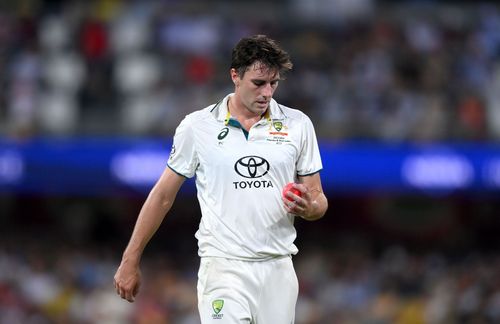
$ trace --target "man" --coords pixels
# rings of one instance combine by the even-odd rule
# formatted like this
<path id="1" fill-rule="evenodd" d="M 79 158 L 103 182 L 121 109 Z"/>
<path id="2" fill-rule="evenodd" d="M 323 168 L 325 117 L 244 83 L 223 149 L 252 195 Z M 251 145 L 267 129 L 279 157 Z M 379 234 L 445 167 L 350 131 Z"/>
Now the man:
<path id="1" fill-rule="evenodd" d="M 201 259 L 198 277 L 198 307 L 202 323 L 259 323 L 288 324 L 293 322 L 298 290 L 298 284 L 291 258 L 298 251 L 294 243 L 296 232 L 293 225 L 296 216 L 309 220 L 321 219 L 327 209 L 327 200 L 323 192 L 319 172 L 322 167 L 316 136 L 310 119 L 300 111 L 279 105 L 272 97 L 282 76 L 293 67 L 288 54 L 266 36 L 258 35 L 240 40 L 233 50 L 230 74 L 236 90 L 216 104 L 190 114 L 181 122 L 176 131 L 167 167 L 151 191 L 142 208 L 130 240 L 114 278 L 117 292 L 123 299 L 133 302 L 140 285 L 139 261 L 146 245 L 173 204 L 176 195 L 185 178 L 196 176 L 196 184 L 202 216 L 196 236 Z M 296 182 L 293 186 L 301 194 L 287 193 L 283 198 L 282 189 L 288 182 Z"/>

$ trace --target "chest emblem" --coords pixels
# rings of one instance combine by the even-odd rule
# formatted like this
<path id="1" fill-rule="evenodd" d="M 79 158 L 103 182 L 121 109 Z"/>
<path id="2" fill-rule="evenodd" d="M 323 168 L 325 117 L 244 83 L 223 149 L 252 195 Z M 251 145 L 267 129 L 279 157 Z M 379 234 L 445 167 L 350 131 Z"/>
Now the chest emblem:
<path id="1" fill-rule="evenodd" d="M 284 125 L 282 121 L 273 121 L 270 127 L 269 128 L 269 135 L 276 137 L 277 136 L 281 137 L 285 137 L 288 136 L 288 131 L 287 133 L 288 127 Z"/>
<path id="2" fill-rule="evenodd" d="M 273 121 L 271 125 L 273 126 L 269 126 L 269 128 L 268 137 L 267 135 L 266 141 L 271 142 L 273 142 L 277 144 L 279 144 L 288 143 L 292 141 L 288 138 L 289 135 L 288 130 L 288 126 L 284 125 L 282 121 Z"/>
<path id="3" fill-rule="evenodd" d="M 245 156 L 236 161 L 234 168 L 237 174 L 245 178 L 259 178 L 267 174 L 270 168 L 269 162 L 265 159 L 261 157 L 257 156 Z"/>

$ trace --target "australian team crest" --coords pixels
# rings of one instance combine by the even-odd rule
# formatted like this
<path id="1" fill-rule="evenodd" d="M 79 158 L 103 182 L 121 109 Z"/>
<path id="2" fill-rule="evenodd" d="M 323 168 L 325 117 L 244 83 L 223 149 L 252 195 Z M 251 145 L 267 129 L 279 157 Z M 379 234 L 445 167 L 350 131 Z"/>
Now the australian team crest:
<path id="1" fill-rule="evenodd" d="M 214 313 L 212 316 L 214 319 L 218 319 L 222 318 L 223 315 L 219 313 L 221 312 L 224 305 L 224 300 L 222 299 L 217 299 L 212 301 L 212 306 Z"/>
<path id="2" fill-rule="evenodd" d="M 281 144 L 286 142 L 290 142 L 290 139 L 288 139 L 288 126 L 284 125 L 282 121 L 278 120 L 273 120 L 270 126 L 269 127 L 269 135 L 267 139 L 265 140 L 272 142 L 276 142 L 274 143 Z"/>

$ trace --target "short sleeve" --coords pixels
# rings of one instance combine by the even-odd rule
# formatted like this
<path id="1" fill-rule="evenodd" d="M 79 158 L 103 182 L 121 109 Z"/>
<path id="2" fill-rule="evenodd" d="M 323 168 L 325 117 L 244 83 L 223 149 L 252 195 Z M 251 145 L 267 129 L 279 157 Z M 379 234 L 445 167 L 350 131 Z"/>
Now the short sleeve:
<path id="1" fill-rule="evenodd" d="M 177 128 L 173 139 L 173 143 L 168 162 L 168 166 L 175 172 L 187 178 L 190 178 L 194 176 L 198 163 L 194 136 L 191 125 L 191 120 L 188 114 L 181 122 Z"/>
<path id="2" fill-rule="evenodd" d="M 315 132 L 314 127 L 310 119 L 305 114 L 302 123 L 302 129 L 301 148 L 299 157 L 297 161 L 297 174 L 300 176 L 305 176 L 319 172 L 322 168 L 322 164 L 317 138 Z"/>

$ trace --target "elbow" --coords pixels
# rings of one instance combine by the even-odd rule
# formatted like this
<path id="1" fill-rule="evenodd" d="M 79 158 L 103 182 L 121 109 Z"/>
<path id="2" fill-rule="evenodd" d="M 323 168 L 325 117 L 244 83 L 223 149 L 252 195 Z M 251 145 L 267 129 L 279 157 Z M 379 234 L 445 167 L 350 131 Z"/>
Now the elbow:
<path id="1" fill-rule="evenodd" d="M 153 189 L 150 194 L 150 198 L 154 204 L 158 206 L 160 209 L 165 210 L 169 210 L 170 208 L 173 204 L 175 197 L 173 197 L 165 192 L 163 192 L 157 188 L 153 188 Z"/>
<path id="2" fill-rule="evenodd" d="M 320 219 L 324 217 L 325 213 L 321 213 L 323 214 L 316 214 L 305 216 L 300 217 L 308 221 L 315 221 Z"/>
<path id="3" fill-rule="evenodd" d="M 324 217 L 328 208 L 328 202 L 326 196 L 322 195 L 322 197 L 313 203 L 316 205 L 314 209 L 314 212 L 307 216 L 303 217 L 306 220 L 311 221 L 315 221 L 320 219 Z"/>
<path id="4" fill-rule="evenodd" d="M 166 197 L 161 197 L 159 200 L 159 205 L 162 210 L 169 210 L 172 205 L 173 205 L 173 201 L 169 199 Z"/>

